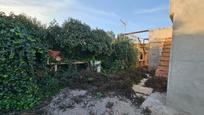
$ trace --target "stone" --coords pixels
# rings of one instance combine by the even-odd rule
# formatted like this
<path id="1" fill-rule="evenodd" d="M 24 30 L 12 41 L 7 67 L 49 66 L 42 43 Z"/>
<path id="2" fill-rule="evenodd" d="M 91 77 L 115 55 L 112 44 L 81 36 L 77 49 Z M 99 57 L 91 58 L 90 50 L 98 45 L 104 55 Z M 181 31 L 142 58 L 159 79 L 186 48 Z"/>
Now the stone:
<path id="1" fill-rule="evenodd" d="M 178 111 L 166 105 L 166 93 L 162 93 L 156 92 L 154 93 L 153 93 L 145 100 L 141 106 L 142 109 L 143 107 L 143 110 L 147 109 L 151 111 L 151 115 L 192 115 L 188 113 L 183 111 Z"/>
<path id="2" fill-rule="evenodd" d="M 168 113 L 167 109 L 165 105 L 166 101 L 166 93 L 161 93 L 155 92 L 157 93 L 153 93 L 143 102 L 144 103 L 140 106 L 145 109 L 146 108 L 147 108 L 151 111 L 151 115 L 168 115 Z"/>
<path id="3" fill-rule="evenodd" d="M 149 95 L 153 92 L 153 89 L 152 88 L 144 87 L 140 85 L 133 85 L 132 89 L 133 89 L 135 93 L 137 93 L 148 96 Z"/>

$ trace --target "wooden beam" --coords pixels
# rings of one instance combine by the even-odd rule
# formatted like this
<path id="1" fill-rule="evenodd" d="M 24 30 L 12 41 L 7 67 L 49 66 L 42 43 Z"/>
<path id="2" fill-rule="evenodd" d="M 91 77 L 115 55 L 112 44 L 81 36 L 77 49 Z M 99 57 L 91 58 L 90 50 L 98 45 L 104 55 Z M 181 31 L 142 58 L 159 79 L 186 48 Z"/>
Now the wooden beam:
<path id="1" fill-rule="evenodd" d="M 142 30 L 140 31 L 132 32 L 120 34 L 123 35 L 127 35 L 140 33 L 149 32 L 149 30 Z"/>

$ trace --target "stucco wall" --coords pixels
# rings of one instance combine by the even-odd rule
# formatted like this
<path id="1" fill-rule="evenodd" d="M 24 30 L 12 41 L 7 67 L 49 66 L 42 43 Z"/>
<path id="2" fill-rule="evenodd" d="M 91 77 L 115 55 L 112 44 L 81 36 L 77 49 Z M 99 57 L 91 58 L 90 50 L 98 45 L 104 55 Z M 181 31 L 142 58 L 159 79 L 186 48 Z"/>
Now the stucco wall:
<path id="1" fill-rule="evenodd" d="M 158 67 L 160 56 L 161 56 L 162 48 L 163 43 L 166 37 L 167 38 L 172 37 L 172 27 L 167 27 L 165 28 L 159 28 L 150 30 L 149 35 L 149 45 L 150 45 L 149 49 L 150 47 L 149 52 L 149 67 L 150 71 L 152 69 L 156 69 L 157 65 Z"/>
<path id="2" fill-rule="evenodd" d="M 170 63 L 168 86 L 167 97 L 167 105 L 179 111 L 184 112 L 184 115 L 204 115 L 204 7 L 203 0 L 174 0 L 173 8 L 171 9 L 174 15 L 173 18 L 173 40 Z"/>

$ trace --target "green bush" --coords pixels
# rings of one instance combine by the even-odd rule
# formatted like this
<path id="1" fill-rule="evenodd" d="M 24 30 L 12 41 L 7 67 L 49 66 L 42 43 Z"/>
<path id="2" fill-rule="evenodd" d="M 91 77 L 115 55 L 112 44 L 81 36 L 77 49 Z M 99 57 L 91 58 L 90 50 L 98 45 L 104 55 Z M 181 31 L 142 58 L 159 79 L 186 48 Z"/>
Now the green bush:
<path id="1" fill-rule="evenodd" d="M 38 103 L 40 99 L 40 97 L 38 93 L 40 89 L 38 85 L 36 77 L 44 75 L 44 71 L 45 65 L 44 67 L 46 57 L 45 55 L 46 53 L 41 41 L 36 34 L 30 34 L 31 28 L 35 29 L 30 26 L 30 30 L 23 20 L 23 22 L 19 21 L 20 17 L 14 15 L 6 16 L 1 13 L 0 16 L 0 85 L 0 111 L 16 110 L 27 109 L 32 107 Z M 29 19 L 27 22 L 30 24 Z"/>
<path id="2" fill-rule="evenodd" d="M 50 75 L 49 76 L 43 77 L 39 79 L 38 80 L 39 91 L 38 94 L 42 99 L 42 101 L 45 99 L 50 97 L 51 96 L 55 95 L 62 87 L 60 84 L 59 80 L 55 77 Z"/>
<path id="3" fill-rule="evenodd" d="M 105 71 L 112 72 L 116 72 L 121 70 L 136 69 L 138 60 L 137 55 L 137 50 L 133 45 L 129 39 L 116 39 L 112 45 L 112 51 L 111 55 L 106 58 L 102 62 L 102 66 Z"/>
<path id="4" fill-rule="evenodd" d="M 65 87 L 69 86 L 74 82 L 71 80 L 76 79 L 80 78 L 79 77 L 79 73 L 77 69 L 76 69 L 74 65 L 70 64 L 71 65 L 66 65 L 69 67 L 59 67 L 59 70 L 54 74 L 56 75 L 54 75 L 57 80 L 58 80 L 59 84 L 61 87 Z"/>
<path id="5" fill-rule="evenodd" d="M 92 30 L 92 34 L 93 38 L 92 44 L 91 45 L 90 43 L 88 47 L 89 51 L 93 52 L 94 55 L 92 56 L 97 59 L 102 59 L 110 55 L 112 50 L 111 44 L 112 40 L 112 38 L 104 31 L 100 29 L 94 29 L 96 30 Z"/>
<path id="6" fill-rule="evenodd" d="M 166 92 L 167 90 L 167 78 L 165 77 L 153 77 L 149 79 L 148 79 L 145 84 L 146 87 L 150 87 L 154 89 L 154 91 L 162 92 Z"/>

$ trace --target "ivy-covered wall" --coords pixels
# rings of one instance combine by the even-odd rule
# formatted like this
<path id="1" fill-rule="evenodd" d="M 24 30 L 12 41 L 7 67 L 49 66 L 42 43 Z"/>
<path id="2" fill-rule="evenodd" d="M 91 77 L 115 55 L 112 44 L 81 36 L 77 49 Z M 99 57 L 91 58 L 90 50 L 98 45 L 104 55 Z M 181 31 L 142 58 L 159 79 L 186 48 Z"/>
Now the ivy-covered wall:
<path id="1" fill-rule="evenodd" d="M 39 70 L 43 70 L 46 58 L 46 51 L 43 45 L 39 34 L 34 33 L 41 29 L 36 26 L 32 21 L 27 19 L 23 16 L 14 16 L 16 15 L 5 16 L 4 14 L 0 14 L 0 85 L 0 110 L 15 110 L 26 109 L 32 107 L 39 102 L 40 98 L 38 94 L 39 90 L 39 86 L 38 86 L 36 78 L 38 75 Z"/>

